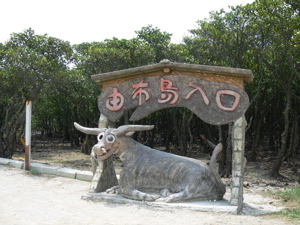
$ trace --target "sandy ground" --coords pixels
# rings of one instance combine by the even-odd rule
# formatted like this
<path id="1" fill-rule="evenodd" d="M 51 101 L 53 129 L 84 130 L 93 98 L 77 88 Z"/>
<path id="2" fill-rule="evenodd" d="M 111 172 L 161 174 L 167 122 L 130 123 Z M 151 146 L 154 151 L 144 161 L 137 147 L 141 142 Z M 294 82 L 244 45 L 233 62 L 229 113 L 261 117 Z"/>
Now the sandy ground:
<path id="1" fill-rule="evenodd" d="M 89 188 L 89 182 L 86 182 L 72 179 L 47 175 L 36 176 L 24 171 L 0 165 L 0 224 L 7 225 L 40 225 L 53 224 L 58 225 L 67 224 L 78 225 L 91 225 L 95 224 L 100 225 L 116 225 L 120 224 L 125 225 L 154 225 L 165 224 L 179 225 L 186 224 L 190 225 L 197 224 L 209 225 L 222 224 L 234 224 L 269 225 L 281 225 L 294 224 L 282 218 L 268 215 L 253 216 L 255 215 L 235 215 L 223 213 L 213 213 L 193 211 L 184 209 L 174 209 L 170 210 L 154 208 L 147 206 L 124 205 L 93 202 L 81 200 L 81 196 L 87 193 Z M 251 195 L 245 194 L 245 200 L 252 199 Z"/>

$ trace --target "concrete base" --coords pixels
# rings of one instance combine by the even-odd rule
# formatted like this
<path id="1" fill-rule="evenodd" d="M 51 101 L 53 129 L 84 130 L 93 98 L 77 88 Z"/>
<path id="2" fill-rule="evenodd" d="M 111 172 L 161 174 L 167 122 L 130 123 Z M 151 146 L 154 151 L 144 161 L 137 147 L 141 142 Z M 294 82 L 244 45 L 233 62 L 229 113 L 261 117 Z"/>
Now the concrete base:
<path id="1" fill-rule="evenodd" d="M 173 203 L 155 202 L 140 201 L 128 199 L 123 197 L 119 195 L 112 194 L 108 194 L 104 192 L 99 193 L 88 193 L 82 196 L 82 199 L 85 200 L 97 202 L 103 202 L 117 204 L 143 205 L 159 208 L 163 208 L 170 209 L 174 208 L 177 209 L 186 209 L 205 212 L 220 212 L 233 214 L 237 214 L 237 206 L 233 206 L 229 204 L 229 200 L 225 198 L 224 200 L 212 202 L 210 201 L 201 201 L 193 200 L 195 201 L 177 202 Z"/>

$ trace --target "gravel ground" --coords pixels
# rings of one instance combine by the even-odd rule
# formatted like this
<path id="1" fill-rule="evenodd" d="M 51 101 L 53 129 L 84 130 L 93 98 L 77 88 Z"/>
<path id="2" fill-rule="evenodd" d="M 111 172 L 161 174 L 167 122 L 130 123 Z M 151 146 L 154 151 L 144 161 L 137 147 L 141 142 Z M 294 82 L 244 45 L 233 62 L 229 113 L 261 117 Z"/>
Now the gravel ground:
<path id="1" fill-rule="evenodd" d="M 112 204 L 97 202 L 93 202 L 81 200 L 81 196 L 87 193 L 89 188 L 89 182 L 49 175 L 43 175 L 35 176 L 25 171 L 0 165 L 0 224 L 7 225 L 60 225 L 64 224 L 81 225 L 91 225 L 95 224 L 100 225 L 139 225 L 154 225 L 165 224 L 179 225 L 186 224 L 191 225 L 195 224 L 212 225 L 230 224 L 273 225 L 286 225 L 292 223 L 278 216 L 264 215 L 257 216 L 257 209 L 246 208 L 245 215 L 235 215 L 223 213 L 213 213 L 192 211 L 183 209 L 170 209 L 170 210 L 154 208 L 147 206 L 125 205 Z M 261 202 L 260 210 L 264 208 L 263 202 L 269 201 L 260 196 L 256 196 L 258 202 Z M 254 200 L 255 195 L 248 193 L 245 196 L 245 201 Z"/>

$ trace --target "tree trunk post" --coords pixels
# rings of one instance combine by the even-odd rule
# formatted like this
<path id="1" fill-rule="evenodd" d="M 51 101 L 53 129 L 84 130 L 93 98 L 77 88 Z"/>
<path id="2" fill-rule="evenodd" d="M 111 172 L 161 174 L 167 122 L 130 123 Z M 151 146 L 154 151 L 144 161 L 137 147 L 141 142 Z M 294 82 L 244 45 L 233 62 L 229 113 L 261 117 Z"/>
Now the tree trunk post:
<path id="1" fill-rule="evenodd" d="M 231 195 L 230 204 L 238 206 L 237 209 L 237 214 L 240 214 L 241 211 L 243 206 L 243 180 L 245 163 L 246 163 L 244 155 L 245 132 L 246 122 L 245 117 L 243 116 L 234 122 L 232 130 L 233 133 L 232 138 L 233 151 L 232 158 L 233 156 L 232 163 L 232 174 L 231 191 Z"/>
<path id="2" fill-rule="evenodd" d="M 96 159 L 93 151 L 91 153 L 91 158 L 94 176 L 93 177 L 89 192 L 91 193 L 95 193 L 104 191 L 109 188 L 113 186 L 118 185 L 118 181 L 113 164 L 113 157 L 109 157 L 108 159 L 104 160 L 98 160 Z M 100 116 L 98 127 L 100 128 L 104 128 L 108 127 L 110 121 L 102 114 Z"/>
<path id="3" fill-rule="evenodd" d="M 281 135 L 281 146 L 278 154 L 277 159 L 275 163 L 272 168 L 271 172 L 271 176 L 276 177 L 276 178 L 280 175 L 279 171 L 283 160 L 287 149 L 288 143 L 287 144 L 289 134 L 290 126 L 290 120 L 289 116 L 291 105 L 291 89 L 288 89 L 288 93 L 286 95 L 286 103 L 284 112 L 284 130 L 282 134 Z"/>

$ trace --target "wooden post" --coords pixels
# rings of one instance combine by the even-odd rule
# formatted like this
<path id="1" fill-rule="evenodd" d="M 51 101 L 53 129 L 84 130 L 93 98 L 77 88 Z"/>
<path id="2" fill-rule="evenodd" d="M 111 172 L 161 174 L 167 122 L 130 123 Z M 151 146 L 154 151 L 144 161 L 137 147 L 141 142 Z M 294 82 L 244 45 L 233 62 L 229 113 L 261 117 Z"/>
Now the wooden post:
<path id="1" fill-rule="evenodd" d="M 32 101 L 30 100 L 26 100 L 26 116 L 25 133 L 25 170 L 30 170 L 30 166 L 31 150 L 31 123 L 32 105 Z"/>

